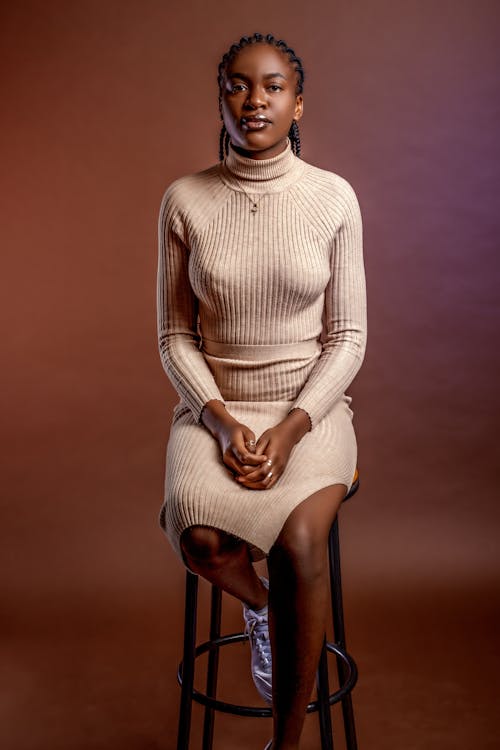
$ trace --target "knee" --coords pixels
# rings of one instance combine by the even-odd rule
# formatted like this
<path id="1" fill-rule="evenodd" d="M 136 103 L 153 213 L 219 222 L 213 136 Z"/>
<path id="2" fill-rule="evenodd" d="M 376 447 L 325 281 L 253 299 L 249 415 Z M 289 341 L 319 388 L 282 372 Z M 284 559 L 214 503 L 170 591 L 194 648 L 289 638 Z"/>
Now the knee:
<path id="1" fill-rule="evenodd" d="M 228 549 L 230 545 L 230 541 L 228 535 L 218 529 L 204 526 L 191 526 L 182 533 L 180 543 L 185 554 L 189 557 L 200 562 L 209 563 L 216 559 Z"/>
<path id="2" fill-rule="evenodd" d="M 327 575 L 327 544 L 324 538 L 319 539 L 317 534 L 305 523 L 297 523 L 289 526 L 285 525 L 272 548 L 269 557 L 270 564 L 283 565 L 294 571 L 294 575 L 311 581 Z"/>

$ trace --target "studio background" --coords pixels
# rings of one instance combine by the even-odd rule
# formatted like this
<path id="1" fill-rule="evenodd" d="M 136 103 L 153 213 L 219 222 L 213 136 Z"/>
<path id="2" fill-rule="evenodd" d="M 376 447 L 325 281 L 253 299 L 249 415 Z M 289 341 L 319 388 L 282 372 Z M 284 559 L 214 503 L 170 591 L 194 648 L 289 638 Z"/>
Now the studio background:
<path id="1" fill-rule="evenodd" d="M 27 0 L 0 8 L 1 65 L 2 387 L 2 508 L 0 557 L 3 688 L 0 699 L 0 742 L 10 750 L 168 750 L 174 748 L 179 694 L 175 674 L 181 653 L 184 571 L 158 526 L 168 428 L 176 395 L 160 365 L 156 337 L 157 216 L 163 192 L 173 178 L 211 166 L 218 158 L 217 64 L 232 42 L 257 30 L 284 38 L 303 59 L 306 75 L 301 130 L 304 160 L 346 177 L 356 190 L 363 214 L 369 320 L 367 358 L 350 392 L 358 440 L 361 490 L 340 514 L 348 644 L 361 674 L 353 695 L 360 743 L 363 750 L 485 750 L 499 746 L 494 692 L 498 692 L 498 435 L 499 67 L 497 2 L 382 0 L 253 3 L 203 2 Z M 270 735 L 268 721 L 217 717 L 216 748 L 262 748 Z M 244 649 L 223 661 L 222 691 L 255 700 Z M 241 627 L 241 606 L 225 597 L 225 629 Z M 303 749 L 318 748 L 317 717 L 307 717 Z M 201 711 L 194 709 L 193 748 L 199 739 Z"/>

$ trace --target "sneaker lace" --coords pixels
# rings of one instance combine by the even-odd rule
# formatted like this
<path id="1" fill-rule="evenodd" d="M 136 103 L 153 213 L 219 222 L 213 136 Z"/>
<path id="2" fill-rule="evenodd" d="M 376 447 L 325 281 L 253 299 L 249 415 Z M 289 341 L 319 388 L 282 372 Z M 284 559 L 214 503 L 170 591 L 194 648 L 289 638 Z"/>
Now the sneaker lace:
<path id="1" fill-rule="evenodd" d="M 255 645 L 261 661 L 267 667 L 271 662 L 271 654 L 268 627 L 268 620 L 266 616 L 254 616 L 246 625 L 245 632 Z"/>

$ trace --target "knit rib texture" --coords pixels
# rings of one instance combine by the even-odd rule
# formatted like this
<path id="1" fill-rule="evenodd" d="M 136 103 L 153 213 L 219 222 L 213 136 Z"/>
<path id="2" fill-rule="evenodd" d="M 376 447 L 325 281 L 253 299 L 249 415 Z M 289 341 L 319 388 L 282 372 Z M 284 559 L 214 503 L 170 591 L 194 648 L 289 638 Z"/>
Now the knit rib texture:
<path id="1" fill-rule="evenodd" d="M 306 410 L 313 430 L 343 395 L 358 371 L 364 357 L 367 329 L 362 220 L 356 193 L 346 178 L 310 164 L 295 156 L 288 140 L 286 149 L 275 157 L 259 160 L 240 156 L 231 145 L 226 159 L 207 169 L 175 180 L 166 190 L 160 209 L 157 286 L 158 345 L 162 364 L 175 389 L 190 410 L 196 422 L 200 422 L 204 405 L 210 400 L 237 400 L 239 389 L 248 399 L 250 370 L 238 369 L 232 379 L 229 372 L 218 378 L 216 361 L 208 352 L 218 346 L 257 347 L 270 352 L 269 367 L 251 369 L 251 398 L 257 401 L 290 399 L 290 407 Z"/>

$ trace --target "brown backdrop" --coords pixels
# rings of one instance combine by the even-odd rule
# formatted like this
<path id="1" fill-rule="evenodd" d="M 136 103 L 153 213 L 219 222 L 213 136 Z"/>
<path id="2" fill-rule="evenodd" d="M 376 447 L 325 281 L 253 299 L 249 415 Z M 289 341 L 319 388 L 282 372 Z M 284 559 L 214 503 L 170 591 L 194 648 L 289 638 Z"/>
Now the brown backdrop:
<path id="1" fill-rule="evenodd" d="M 306 67 L 303 155 L 307 161 L 345 176 L 355 186 L 363 212 L 369 303 L 369 344 L 364 366 L 352 389 L 363 488 L 342 513 L 342 544 L 349 645 L 358 662 L 361 677 L 354 694 L 361 749 L 437 750 L 496 747 L 497 733 L 493 697 L 497 679 L 498 576 L 497 427 L 498 415 L 498 156 L 498 3 L 493 1 L 313 2 L 176 2 L 28 0 L 1 5 L 3 322 L 2 349 L 3 479 L 1 564 L 4 691 L 0 702 L 2 745 L 12 750 L 173 749 L 178 696 L 174 670 L 180 654 L 184 572 L 156 523 L 163 492 L 164 452 L 175 394 L 162 369 L 157 351 L 155 309 L 157 213 L 163 190 L 175 177 L 214 164 L 218 156 L 217 63 L 229 44 L 245 33 L 272 31 L 295 47 Z M 217 748 L 262 747 L 269 736 L 269 722 L 222 718 L 217 725 Z M 248 653 L 241 651 L 224 661 L 223 690 L 231 691 L 238 659 L 246 671 Z M 226 599 L 226 627 L 241 627 L 240 604 Z M 316 722 L 308 717 L 303 747 L 318 748 Z M 251 684 L 236 687 L 242 699 L 254 696 Z"/>

